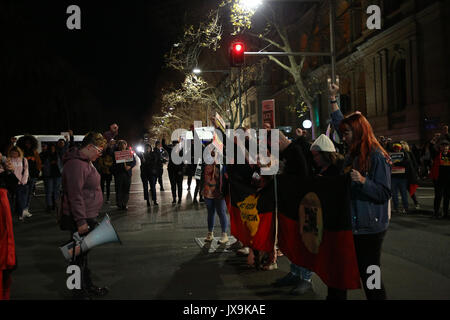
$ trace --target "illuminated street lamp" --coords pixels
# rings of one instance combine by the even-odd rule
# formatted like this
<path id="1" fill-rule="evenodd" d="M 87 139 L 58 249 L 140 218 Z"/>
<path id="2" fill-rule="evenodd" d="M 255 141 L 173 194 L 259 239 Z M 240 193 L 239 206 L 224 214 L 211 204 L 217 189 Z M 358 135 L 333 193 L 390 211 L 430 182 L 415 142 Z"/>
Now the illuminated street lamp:
<path id="1" fill-rule="evenodd" d="M 245 9 L 249 11 L 253 11 L 257 9 L 262 3 L 262 0 L 241 0 L 240 3 L 241 6 Z"/>
<path id="2" fill-rule="evenodd" d="M 312 122 L 309 120 L 304 120 L 302 125 L 304 125 L 302 126 L 306 129 L 310 129 L 312 126 Z"/>

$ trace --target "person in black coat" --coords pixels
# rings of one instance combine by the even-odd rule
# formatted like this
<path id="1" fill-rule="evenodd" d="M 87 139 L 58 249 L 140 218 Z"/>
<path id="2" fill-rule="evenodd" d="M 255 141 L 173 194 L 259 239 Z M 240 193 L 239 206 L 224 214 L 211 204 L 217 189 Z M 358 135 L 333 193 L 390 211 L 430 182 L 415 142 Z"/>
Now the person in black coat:
<path id="1" fill-rule="evenodd" d="M 123 163 L 117 163 L 114 158 L 113 171 L 115 179 L 116 189 L 116 203 L 119 208 L 123 210 L 128 210 L 128 206 L 129 194 L 131 185 L 132 171 L 133 168 L 136 164 L 136 160 L 133 155 L 133 160 Z M 118 143 L 118 151 L 125 151 L 127 148 L 127 142 L 124 140 L 120 140 Z"/>
<path id="2" fill-rule="evenodd" d="M 145 149 L 145 153 L 139 155 L 141 162 L 141 179 L 143 184 L 144 192 L 144 198 L 147 202 L 147 206 L 150 206 L 150 202 L 148 189 L 150 184 L 151 196 L 155 206 L 159 205 L 157 202 L 156 189 L 156 182 L 162 165 L 162 161 L 161 154 L 157 147 L 152 150 L 151 145 L 146 143 Z"/>
<path id="3" fill-rule="evenodd" d="M 173 199 L 172 204 L 176 204 L 177 194 L 178 189 L 178 204 L 181 204 L 182 194 L 183 171 L 184 163 L 177 164 L 173 162 L 172 155 L 172 151 L 177 152 L 180 158 L 183 156 L 183 151 L 180 146 L 178 141 L 172 141 L 172 145 L 170 146 L 165 143 L 165 139 L 162 139 L 162 144 L 164 149 L 168 152 L 169 156 L 168 173 L 171 186 L 172 195 Z"/>

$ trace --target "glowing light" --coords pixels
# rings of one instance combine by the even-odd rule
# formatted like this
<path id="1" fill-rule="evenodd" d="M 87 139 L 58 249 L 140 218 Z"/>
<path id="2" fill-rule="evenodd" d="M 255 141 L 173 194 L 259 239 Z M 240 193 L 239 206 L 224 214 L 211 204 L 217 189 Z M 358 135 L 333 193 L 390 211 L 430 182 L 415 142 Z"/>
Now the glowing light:
<path id="1" fill-rule="evenodd" d="M 262 0 L 241 0 L 239 4 L 241 7 L 248 11 L 253 11 L 257 9 L 262 3 Z"/>
<path id="2" fill-rule="evenodd" d="M 312 122 L 310 120 L 307 120 L 303 121 L 303 127 L 306 129 L 310 129 L 312 126 Z"/>
<path id="3" fill-rule="evenodd" d="M 136 147 L 136 151 L 140 153 L 143 153 L 144 151 L 144 147 L 140 145 Z"/>
<path id="4" fill-rule="evenodd" d="M 198 68 L 194 68 L 196 69 L 193 69 L 193 73 L 196 74 L 200 74 L 201 72 L 202 71 Z"/>

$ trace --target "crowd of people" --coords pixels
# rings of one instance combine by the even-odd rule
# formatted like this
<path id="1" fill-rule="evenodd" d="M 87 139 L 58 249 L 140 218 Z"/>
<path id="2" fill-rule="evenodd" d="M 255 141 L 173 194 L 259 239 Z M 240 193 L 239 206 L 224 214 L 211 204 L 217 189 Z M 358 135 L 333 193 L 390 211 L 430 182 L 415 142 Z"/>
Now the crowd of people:
<path id="1" fill-rule="evenodd" d="M 187 175 L 189 189 L 193 177 L 196 181 L 193 203 L 201 202 L 206 204 L 208 229 L 204 242 L 214 241 L 215 214 L 219 216 L 221 231 L 220 245 L 230 242 L 227 233 L 230 224 L 225 200 L 228 175 L 225 167 L 215 160 L 210 164 L 197 165 L 195 158 L 188 165 L 175 163 L 171 156 L 177 153 L 181 158 L 184 151 L 178 140 L 168 145 L 164 139 L 152 145 L 147 143 L 143 152 L 131 153 L 132 157 L 124 161 L 118 161 L 114 153 L 129 151 L 128 142 L 119 138 L 117 123 L 112 125 L 105 133 L 89 132 L 78 146 L 74 141 L 73 132 L 55 144 L 42 144 L 42 151 L 38 153 L 37 139 L 30 135 L 11 139 L 4 156 L 0 155 L 0 188 L 7 197 L 11 211 L 21 222 L 31 217 L 30 202 L 35 191 L 37 179 L 43 178 L 47 212 L 60 211 L 63 218 L 60 223 L 61 229 L 85 235 L 98 225 L 96 219 L 103 204 L 110 202 L 111 184 L 114 177 L 116 206 L 121 210 L 127 210 L 133 169 L 140 159 L 140 174 L 147 206 L 158 206 L 156 184 L 160 184 L 160 191 L 164 191 L 162 178 L 164 166 L 166 162 L 171 187 L 172 205 L 181 204 L 183 196 L 183 177 Z M 352 225 L 356 254 L 362 282 L 368 299 L 386 299 L 386 293 L 383 285 L 378 290 L 371 290 L 366 286 L 367 275 L 365 271 L 369 265 L 380 265 L 381 248 L 388 226 L 391 212 L 390 201 L 392 196 L 392 213 L 407 214 L 409 210 L 408 197 L 412 197 L 416 210 L 421 207 L 415 195 L 420 179 L 432 178 L 435 191 L 433 218 L 447 218 L 450 194 L 450 167 L 448 126 L 444 125 L 443 130 L 421 147 L 383 137 L 376 138 L 367 119 L 359 111 L 345 118 L 341 112 L 336 99 L 339 89 L 338 85 L 330 84 L 331 119 L 333 127 L 341 139 L 337 142 L 322 134 L 314 141 L 309 141 L 302 130 L 296 129 L 297 137 L 292 140 L 280 133 L 280 161 L 284 161 L 285 171 L 295 169 L 296 173 L 303 177 L 318 175 L 329 176 L 348 174 L 351 178 L 351 205 Z M 292 286 L 291 293 L 299 295 L 311 290 L 312 271 L 292 263 L 288 274 L 274 283 L 277 287 Z M 87 253 L 82 253 L 74 261 L 82 270 L 82 289 L 73 291 L 81 297 L 102 296 L 108 292 L 107 288 L 94 286 L 87 262 Z M 248 265 L 258 265 L 255 259 L 262 256 L 250 248 L 240 248 L 237 243 L 238 253 L 248 256 Z M 268 256 L 264 269 L 269 270 L 276 268 L 276 259 L 283 253 L 274 249 Z M 346 299 L 346 291 L 329 287 L 327 299 Z M 8 275 L 4 271 L 13 267 L 2 263 L 2 288 L 7 286 Z M 295 157 L 286 157 L 287 150 L 294 153 Z M 443 198 L 443 212 L 439 211 Z M 403 202 L 400 208 L 399 193 Z M 212 141 L 206 141 L 204 147 Z"/>

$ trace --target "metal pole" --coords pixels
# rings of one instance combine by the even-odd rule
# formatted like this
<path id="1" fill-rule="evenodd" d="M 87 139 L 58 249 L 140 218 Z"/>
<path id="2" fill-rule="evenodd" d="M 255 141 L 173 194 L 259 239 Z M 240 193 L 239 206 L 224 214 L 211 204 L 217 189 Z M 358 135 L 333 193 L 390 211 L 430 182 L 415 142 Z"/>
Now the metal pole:
<path id="1" fill-rule="evenodd" d="M 242 119 L 243 115 L 242 114 L 241 97 L 241 86 L 240 79 L 241 71 L 241 67 L 239 67 L 238 81 L 239 93 L 239 102 L 238 106 L 239 110 L 239 123 L 241 127 L 242 125 Z"/>
<path id="2" fill-rule="evenodd" d="M 330 43 L 331 61 L 332 83 L 336 83 L 336 45 L 335 40 L 336 36 L 335 32 L 336 16 L 336 5 L 335 0 L 329 0 L 330 6 L 329 15 L 330 13 Z"/>

